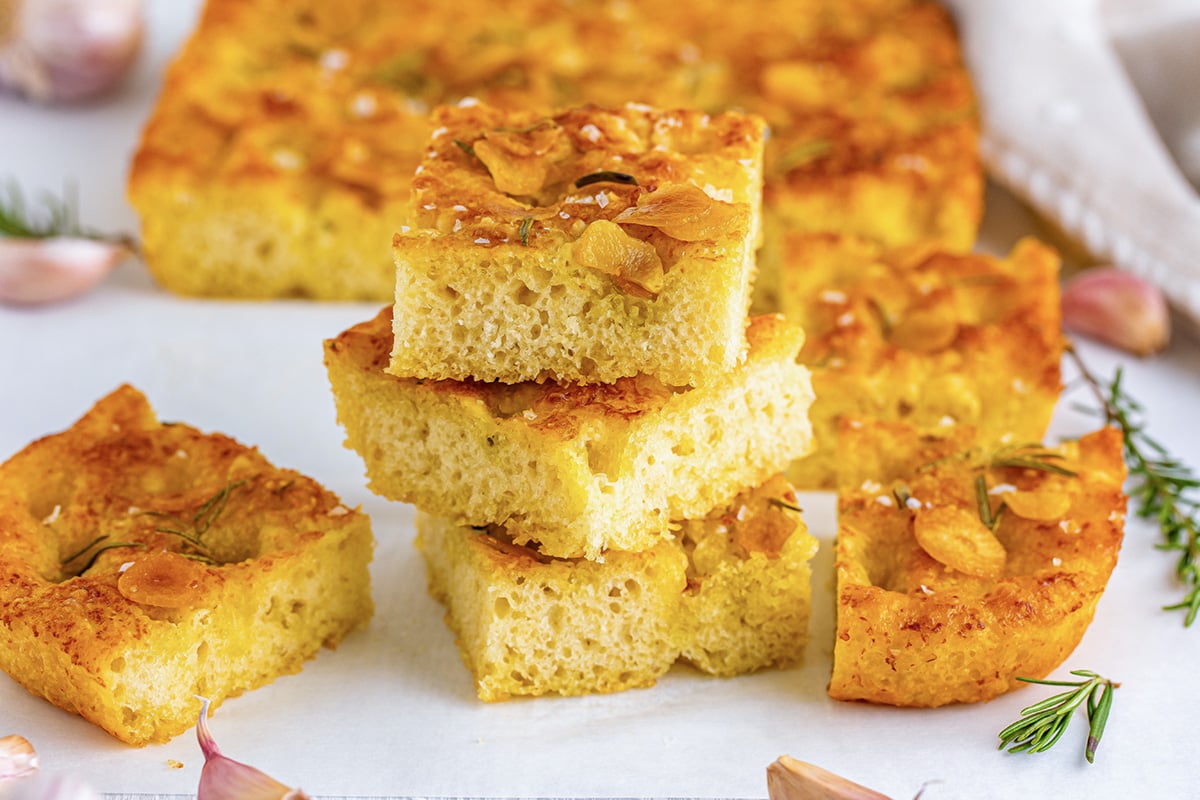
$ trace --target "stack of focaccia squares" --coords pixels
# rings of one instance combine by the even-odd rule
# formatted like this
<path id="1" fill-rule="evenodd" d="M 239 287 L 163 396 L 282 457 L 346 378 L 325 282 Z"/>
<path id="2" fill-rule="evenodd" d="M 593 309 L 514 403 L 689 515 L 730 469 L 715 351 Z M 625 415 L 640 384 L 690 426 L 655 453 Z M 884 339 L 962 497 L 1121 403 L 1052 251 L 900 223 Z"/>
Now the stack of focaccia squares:
<path id="1" fill-rule="evenodd" d="M 747 317 L 760 223 L 764 124 L 755 116 L 659 110 L 639 105 L 582 108 L 551 115 L 504 111 L 471 102 L 435 109 L 433 138 L 414 179 L 410 222 L 394 239 L 398 283 L 394 307 L 326 342 L 326 362 L 348 444 L 362 455 L 373 491 L 417 506 L 418 547 L 481 698 L 613 691 L 651 684 L 681 658 L 712 674 L 729 675 L 796 662 L 803 652 L 810 606 L 810 560 L 816 549 L 782 471 L 812 448 L 810 372 L 797 361 L 804 331 L 777 315 Z"/>

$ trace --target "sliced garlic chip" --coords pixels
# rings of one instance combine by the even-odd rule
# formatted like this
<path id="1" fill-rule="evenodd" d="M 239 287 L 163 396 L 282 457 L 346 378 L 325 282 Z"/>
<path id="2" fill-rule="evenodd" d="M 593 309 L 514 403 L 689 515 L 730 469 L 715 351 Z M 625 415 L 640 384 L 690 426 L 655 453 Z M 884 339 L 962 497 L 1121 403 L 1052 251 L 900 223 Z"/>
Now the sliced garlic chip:
<path id="1" fill-rule="evenodd" d="M 1012 492 L 1004 495 L 1004 503 L 1011 512 L 1024 519 L 1043 521 L 1060 519 L 1069 511 L 1071 503 L 1069 494 L 1055 489 L 1042 489 Z"/>
<path id="2" fill-rule="evenodd" d="M 977 512 L 956 506 L 914 509 L 914 531 L 918 544 L 933 558 L 943 565 L 972 576 L 994 578 L 1003 574 L 1007 559 L 1006 550 L 994 534 L 982 521 Z"/>

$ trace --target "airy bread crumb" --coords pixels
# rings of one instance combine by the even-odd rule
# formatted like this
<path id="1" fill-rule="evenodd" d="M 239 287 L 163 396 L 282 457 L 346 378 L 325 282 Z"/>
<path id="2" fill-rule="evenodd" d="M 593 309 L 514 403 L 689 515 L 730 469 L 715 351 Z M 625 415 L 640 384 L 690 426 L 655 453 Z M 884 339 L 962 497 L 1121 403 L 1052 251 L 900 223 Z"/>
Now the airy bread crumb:
<path id="1" fill-rule="evenodd" d="M 518 544 L 535 541 L 545 555 L 595 558 L 606 550 L 647 550 L 668 533 L 669 520 L 699 516 L 784 468 L 792 459 L 809 452 L 812 437 L 807 412 L 812 399 L 808 370 L 794 361 L 804 336 L 799 328 L 776 315 L 752 318 L 748 329 L 749 355 L 742 365 L 697 388 L 679 390 L 643 375 L 600 385 L 428 381 L 392 376 L 384 371 L 392 345 L 390 308 L 377 316 L 326 342 L 326 364 L 348 445 L 364 458 L 372 491 L 466 525 L 503 524 Z"/>
<path id="2" fill-rule="evenodd" d="M 426 561 L 430 592 L 447 606 L 447 620 L 481 699 L 493 702 L 517 695 L 578 694 L 615 691 L 651 685 L 680 658 L 713 675 L 728 676 L 798 663 L 805 649 L 811 597 L 809 561 L 818 547 L 797 512 L 775 502 L 795 503 L 795 495 L 780 475 L 704 518 L 683 522 L 678 538 L 638 552 L 607 551 L 602 561 L 554 559 L 512 543 L 500 526 L 473 529 L 423 514 L 418 515 L 418 547 Z"/>

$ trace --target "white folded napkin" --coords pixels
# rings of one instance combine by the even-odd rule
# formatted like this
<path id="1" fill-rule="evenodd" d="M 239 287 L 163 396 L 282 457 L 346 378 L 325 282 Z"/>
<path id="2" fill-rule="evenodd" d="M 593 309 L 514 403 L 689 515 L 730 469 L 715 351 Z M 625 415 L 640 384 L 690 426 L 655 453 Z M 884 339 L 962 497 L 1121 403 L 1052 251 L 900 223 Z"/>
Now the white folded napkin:
<path id="1" fill-rule="evenodd" d="M 1085 245 L 1095 255 L 1157 283 L 1177 308 L 1200 323 L 1200 196 L 1188 178 L 1200 186 L 1200 0 L 947 0 L 958 21 L 965 54 L 979 97 L 983 126 L 981 154 L 991 175 Z"/>

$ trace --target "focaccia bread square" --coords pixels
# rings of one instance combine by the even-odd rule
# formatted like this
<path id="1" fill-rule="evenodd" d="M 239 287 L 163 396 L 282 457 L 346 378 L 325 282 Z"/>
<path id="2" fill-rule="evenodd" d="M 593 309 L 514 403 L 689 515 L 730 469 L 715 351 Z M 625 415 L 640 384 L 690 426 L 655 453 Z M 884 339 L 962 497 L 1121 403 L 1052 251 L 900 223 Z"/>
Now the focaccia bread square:
<path id="1" fill-rule="evenodd" d="M 783 477 L 778 475 L 706 517 L 681 523 L 677 538 L 660 542 L 644 552 L 609 552 L 603 562 L 551 558 L 513 543 L 501 525 L 475 529 L 419 513 L 417 545 L 425 560 L 431 594 L 447 606 L 446 618 L 481 699 L 494 702 L 511 696 L 610 692 L 651 685 L 680 658 L 713 675 L 728 676 L 798 663 L 805 649 L 811 594 L 809 562 L 818 547 L 794 507 L 795 496 Z"/>
<path id="2" fill-rule="evenodd" d="M 981 447 L 971 428 L 955 427 L 927 434 L 901 423 L 845 420 L 839 441 L 837 568 L 837 630 L 829 694 L 836 699 L 922 707 L 987 700 L 1021 685 L 1017 677 L 1042 678 L 1063 662 L 1083 637 L 1116 562 L 1123 536 L 1126 500 L 1122 488 L 1125 476 L 1121 432 L 1109 427 L 1055 447 L 1024 443 Z"/>
<path id="3" fill-rule="evenodd" d="M 363 457 L 372 491 L 464 525 L 504 524 L 515 543 L 537 542 L 541 552 L 550 556 L 596 558 L 607 550 L 646 550 L 669 534 L 669 520 L 702 516 L 746 487 L 758 484 L 810 450 L 811 434 L 807 411 L 812 399 L 808 370 L 795 361 L 804 333 L 777 315 L 752 318 L 748 329 L 749 353 L 743 364 L 700 387 L 679 390 L 647 376 L 620 379 L 613 384 L 497 383 L 399 378 L 384 371 L 392 347 L 390 308 L 326 342 L 326 364 L 348 445 Z"/>
<path id="4" fill-rule="evenodd" d="M 931 245 L 889 250 L 860 239 L 828 235 L 796 236 L 788 244 L 795 252 L 782 284 L 781 302 L 785 315 L 803 325 L 808 335 L 800 360 L 812 368 L 816 398 L 811 413 L 817 445 L 814 454 L 793 464 L 788 476 L 801 489 L 833 488 L 838 457 L 837 420 L 843 416 L 905 421 L 922 428 L 966 424 L 974 427 L 982 445 L 1042 440 L 1061 388 L 1060 366 L 1062 343 L 1057 254 L 1031 238 L 1018 243 L 1008 257 L 948 254 Z"/>
<path id="5" fill-rule="evenodd" d="M 515 382 L 538 380 L 608 383 L 642 373 L 674 386 L 694 385 L 733 368 L 746 352 L 745 325 L 759 237 L 764 128 L 761 119 L 736 113 L 715 114 L 629 105 L 614 109 L 580 108 L 549 116 L 527 111 L 508 112 L 472 103 L 435 109 L 436 132 L 414 180 L 411 225 L 394 238 L 397 272 L 391 373 L 402 377 Z"/>
<path id="6" fill-rule="evenodd" d="M 368 568 L 374 544 L 368 519 L 307 477 L 270 465 L 260 453 L 220 434 L 205 434 L 181 423 L 160 423 L 139 391 L 124 385 L 105 398 L 67 431 L 35 441 L 0 467 L 0 667 L 30 692 L 83 717 L 130 745 L 165 741 L 195 725 L 198 694 L 215 704 L 298 670 L 324 646 L 334 647 L 350 632 L 366 624 L 373 612 Z"/>

